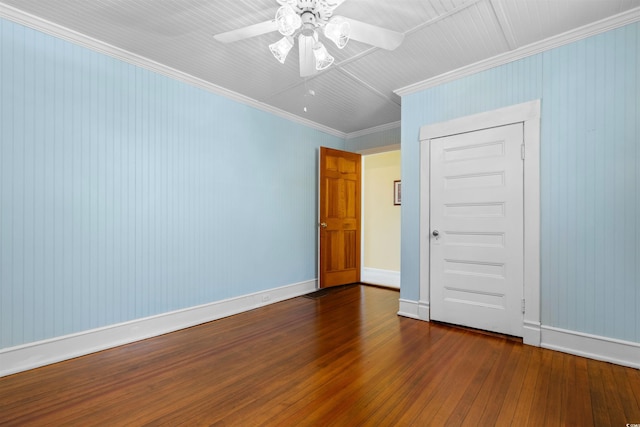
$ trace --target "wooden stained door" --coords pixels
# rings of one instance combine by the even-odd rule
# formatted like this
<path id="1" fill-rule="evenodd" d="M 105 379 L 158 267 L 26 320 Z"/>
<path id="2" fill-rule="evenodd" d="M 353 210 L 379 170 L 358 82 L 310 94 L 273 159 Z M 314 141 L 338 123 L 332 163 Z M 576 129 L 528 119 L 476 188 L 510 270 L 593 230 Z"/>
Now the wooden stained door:
<path id="1" fill-rule="evenodd" d="M 320 152 L 319 229 L 319 284 L 321 288 L 360 282 L 360 220 L 361 198 L 361 158 L 359 154 L 321 147 Z"/>
<path id="2" fill-rule="evenodd" d="M 523 250 L 524 240 L 523 217 L 523 161 L 521 155 L 523 145 L 523 124 L 509 125 L 438 138 L 431 140 L 431 237 L 431 319 L 518 336 L 523 336 Z"/>

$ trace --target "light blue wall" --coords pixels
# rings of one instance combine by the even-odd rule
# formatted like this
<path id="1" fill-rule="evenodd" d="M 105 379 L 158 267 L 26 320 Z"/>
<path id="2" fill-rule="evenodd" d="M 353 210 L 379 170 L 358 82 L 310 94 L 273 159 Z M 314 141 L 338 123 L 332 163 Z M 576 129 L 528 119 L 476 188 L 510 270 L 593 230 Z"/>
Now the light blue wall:
<path id="1" fill-rule="evenodd" d="M 419 296 L 419 152 L 418 132 L 421 126 L 537 99 L 542 99 L 541 124 L 541 277 L 542 324 L 551 326 L 640 343 L 640 22 L 630 25 L 411 95 L 402 98 L 402 177 L 403 181 L 401 295 L 404 299 L 417 300 Z"/>
<path id="2" fill-rule="evenodd" d="M 0 19 L 0 349 L 316 278 L 317 150 L 320 145 L 343 149 L 345 141 L 188 85 L 21 26 Z"/>

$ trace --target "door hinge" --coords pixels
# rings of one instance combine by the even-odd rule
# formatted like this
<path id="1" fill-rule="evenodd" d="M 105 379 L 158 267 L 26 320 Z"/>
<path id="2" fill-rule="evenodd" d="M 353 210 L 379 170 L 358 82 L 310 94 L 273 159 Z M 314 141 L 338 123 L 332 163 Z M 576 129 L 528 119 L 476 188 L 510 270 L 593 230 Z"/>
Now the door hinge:
<path id="1" fill-rule="evenodd" d="M 523 144 L 521 144 L 521 159 L 524 160 L 525 158 L 525 145 Z"/>
<path id="2" fill-rule="evenodd" d="M 525 312 L 525 299 L 522 299 L 521 302 L 521 308 L 523 315 Z"/>

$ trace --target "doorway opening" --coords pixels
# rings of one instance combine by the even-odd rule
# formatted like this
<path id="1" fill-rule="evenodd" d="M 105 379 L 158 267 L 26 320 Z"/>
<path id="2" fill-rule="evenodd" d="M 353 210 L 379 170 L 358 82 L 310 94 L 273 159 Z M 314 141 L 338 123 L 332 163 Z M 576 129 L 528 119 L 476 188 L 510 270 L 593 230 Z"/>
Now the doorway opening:
<path id="1" fill-rule="evenodd" d="M 400 182 L 401 174 L 400 144 L 392 144 L 371 149 L 348 151 L 343 152 L 331 150 L 336 155 L 347 156 L 351 154 L 359 156 L 361 182 L 359 190 L 360 217 L 359 236 L 359 282 L 371 285 L 400 289 L 400 205 L 396 199 L 399 195 L 395 194 Z M 319 255 L 318 266 L 320 287 L 323 287 L 323 273 L 326 268 L 322 261 L 322 254 L 327 259 L 327 254 L 323 248 L 328 242 L 326 238 L 331 224 L 326 220 L 327 212 L 323 212 L 323 194 L 326 201 L 330 199 L 325 193 L 332 193 L 330 186 L 323 184 L 323 163 L 321 158 L 319 162 L 319 195 Z M 328 152 L 326 148 L 321 148 L 320 157 L 322 156 L 322 152 Z M 335 188 L 342 188 L 338 184 Z"/>
<path id="2" fill-rule="evenodd" d="M 393 146 L 390 150 L 362 155 L 362 242 L 361 281 L 364 283 L 400 289 L 400 228 L 401 206 L 397 197 L 401 182 L 401 161 L 399 147 Z"/>

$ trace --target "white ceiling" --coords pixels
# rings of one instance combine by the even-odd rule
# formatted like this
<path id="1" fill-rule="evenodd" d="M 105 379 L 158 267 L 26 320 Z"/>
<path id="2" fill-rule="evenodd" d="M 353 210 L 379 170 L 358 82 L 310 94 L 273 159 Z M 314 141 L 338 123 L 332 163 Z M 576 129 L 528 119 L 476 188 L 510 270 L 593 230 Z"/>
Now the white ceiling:
<path id="1" fill-rule="evenodd" d="M 5 5 L 180 71 L 215 85 L 345 134 L 400 121 L 400 97 L 392 91 L 398 89 L 638 7 L 639 0 L 347 0 L 334 13 L 404 33 L 406 38 L 396 51 L 385 51 L 351 40 L 342 52 L 329 42 L 326 47 L 337 60 L 329 69 L 306 79 L 299 76 L 297 54 L 292 52 L 284 65 L 274 60 L 267 46 L 282 37 L 276 32 L 229 44 L 217 42 L 211 35 L 272 19 L 279 5 L 272 0 L 4 0 Z"/>

